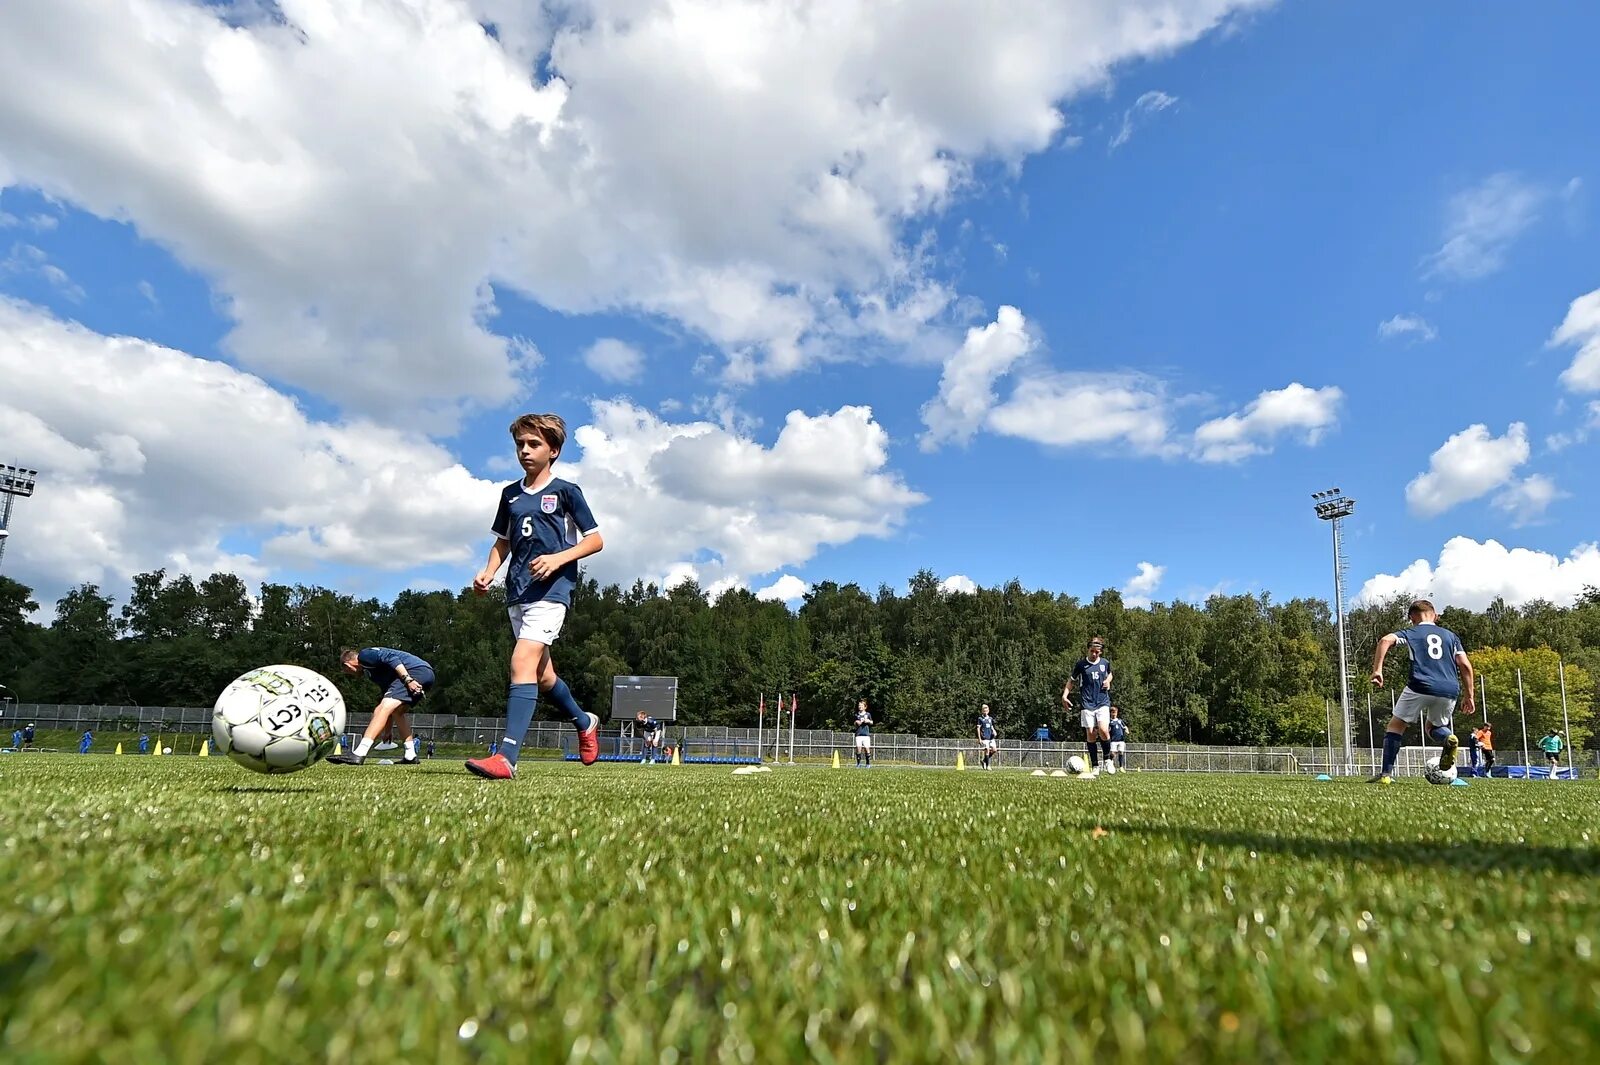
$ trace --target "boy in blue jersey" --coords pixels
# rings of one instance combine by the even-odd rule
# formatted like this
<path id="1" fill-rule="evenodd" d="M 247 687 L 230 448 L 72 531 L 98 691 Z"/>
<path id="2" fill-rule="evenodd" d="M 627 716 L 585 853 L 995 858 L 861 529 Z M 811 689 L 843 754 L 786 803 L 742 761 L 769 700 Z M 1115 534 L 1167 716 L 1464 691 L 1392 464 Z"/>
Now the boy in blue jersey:
<path id="1" fill-rule="evenodd" d="M 1103 637 L 1094 637 L 1088 643 L 1085 656 L 1075 664 L 1062 694 L 1063 707 L 1070 712 L 1070 694 L 1074 682 L 1078 682 L 1080 693 L 1080 724 L 1084 728 L 1091 773 L 1097 773 L 1100 762 L 1110 763 L 1109 713 L 1111 684 L 1114 675 L 1109 660 L 1103 658 Z"/>
<path id="2" fill-rule="evenodd" d="M 853 724 L 855 739 L 855 767 L 872 767 L 872 728 L 873 720 L 869 712 L 866 699 L 859 700 Z"/>
<path id="3" fill-rule="evenodd" d="M 358 651 L 349 647 L 340 653 L 342 671 L 351 675 L 363 673 L 383 690 L 383 694 L 362 737 L 352 753 L 337 753 L 327 758 L 328 763 L 339 765 L 362 765 L 378 739 L 392 725 L 397 725 L 404 749 L 400 765 L 415 766 L 420 764 L 415 737 L 409 721 L 409 711 L 419 703 L 435 683 L 435 673 L 427 661 L 405 651 L 381 647 L 370 647 Z"/>
<path id="4" fill-rule="evenodd" d="M 1395 705 L 1384 739 L 1382 768 L 1369 783 L 1392 784 L 1395 766 L 1407 726 L 1425 717 L 1429 734 L 1442 745 L 1439 768 L 1453 768 L 1460 741 L 1451 728 L 1451 717 L 1458 704 L 1464 715 L 1474 714 L 1473 667 L 1456 634 L 1438 625 L 1436 612 L 1430 600 L 1418 599 L 1411 603 L 1407 614 L 1412 625 L 1380 638 L 1374 654 L 1370 679 L 1374 687 L 1383 687 L 1383 666 L 1388 651 L 1398 643 L 1406 643 L 1411 658 L 1409 680 Z"/>
<path id="5" fill-rule="evenodd" d="M 982 704 L 977 722 L 977 735 L 982 753 L 981 765 L 985 770 L 993 769 L 993 760 L 998 754 L 998 734 L 988 704 Z"/>
<path id="6" fill-rule="evenodd" d="M 86 730 L 82 735 L 80 739 L 79 750 L 80 755 L 89 753 L 93 743 L 93 735 L 91 730 Z"/>
<path id="7" fill-rule="evenodd" d="M 604 543 L 585 497 L 577 484 L 557 478 L 552 468 L 568 436 L 564 422 L 557 414 L 526 415 L 518 417 L 509 427 L 525 477 L 503 488 L 492 530 L 495 537 L 484 566 L 473 581 L 476 593 L 485 594 L 502 565 L 509 559 L 506 580 L 508 611 L 516 640 L 511 660 L 506 732 L 495 755 L 466 762 L 469 772 L 488 779 L 511 779 L 515 774 L 520 748 L 532 720 L 540 692 L 547 694 L 559 712 L 570 719 L 578 733 L 579 761 L 590 766 L 598 759 L 600 717 L 583 711 L 554 669 L 549 647 L 559 635 L 578 578 L 578 561 L 602 550 Z"/>
<path id="8" fill-rule="evenodd" d="M 644 750 L 640 764 L 657 762 L 661 759 L 664 736 L 664 726 L 659 720 L 639 710 L 636 714 L 636 727 L 644 742 Z"/>
<path id="9" fill-rule="evenodd" d="M 1126 769 L 1126 742 L 1128 731 L 1125 720 L 1120 717 L 1120 710 L 1112 705 L 1109 712 L 1108 732 L 1110 739 L 1110 752 L 1118 771 Z"/>

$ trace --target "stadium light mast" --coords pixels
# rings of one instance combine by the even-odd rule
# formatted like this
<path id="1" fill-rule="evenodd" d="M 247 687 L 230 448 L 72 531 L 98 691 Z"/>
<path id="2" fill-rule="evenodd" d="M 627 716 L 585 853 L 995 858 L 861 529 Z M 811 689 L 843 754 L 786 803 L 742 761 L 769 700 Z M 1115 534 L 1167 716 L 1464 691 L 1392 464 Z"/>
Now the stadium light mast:
<path id="1" fill-rule="evenodd" d="M 1347 567 L 1342 544 L 1341 520 L 1353 513 L 1355 500 L 1344 496 L 1340 488 L 1336 487 L 1312 494 L 1317 518 L 1331 523 L 1334 560 L 1334 579 L 1341 703 L 1344 727 L 1343 740 L 1346 775 L 1353 773 L 1353 754 L 1350 723 L 1351 719 L 1346 642 L 1345 613 L 1343 588 L 1345 571 Z"/>
<path id="2" fill-rule="evenodd" d="M 9 529 L 14 501 L 18 498 L 25 498 L 33 495 L 38 471 L 0 463 L 0 562 L 3 562 L 4 550 L 9 537 Z"/>

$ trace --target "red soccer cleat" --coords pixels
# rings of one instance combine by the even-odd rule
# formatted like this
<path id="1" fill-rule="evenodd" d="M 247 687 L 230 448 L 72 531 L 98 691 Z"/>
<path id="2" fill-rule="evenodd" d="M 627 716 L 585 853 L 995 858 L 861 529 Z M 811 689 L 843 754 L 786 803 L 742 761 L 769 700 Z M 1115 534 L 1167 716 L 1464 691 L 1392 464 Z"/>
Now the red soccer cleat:
<path id="1" fill-rule="evenodd" d="M 579 733 L 578 742 L 578 750 L 581 763 L 586 766 L 594 764 L 598 760 L 599 754 L 599 744 L 598 731 L 601 718 L 596 714 L 591 714 L 593 722 L 590 728 Z"/>
<path id="2" fill-rule="evenodd" d="M 515 775 L 515 766 L 501 754 L 497 753 L 486 758 L 469 760 L 465 764 L 467 769 L 475 775 L 488 779 L 512 779 Z"/>

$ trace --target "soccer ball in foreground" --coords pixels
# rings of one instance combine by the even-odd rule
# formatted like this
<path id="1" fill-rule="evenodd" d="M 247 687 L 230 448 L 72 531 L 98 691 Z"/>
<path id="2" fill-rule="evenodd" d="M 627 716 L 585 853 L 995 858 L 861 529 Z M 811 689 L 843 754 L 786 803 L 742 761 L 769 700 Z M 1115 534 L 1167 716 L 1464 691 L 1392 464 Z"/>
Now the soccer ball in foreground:
<path id="1" fill-rule="evenodd" d="M 214 704 L 212 728 L 216 749 L 246 768 L 265 774 L 288 774 L 310 766 L 334 750 L 339 735 L 345 730 L 346 712 L 342 696 L 331 681 L 310 669 L 289 665 L 272 665 L 249 671 L 228 685 Z"/>
<path id="2" fill-rule="evenodd" d="M 1088 766 L 1086 761 L 1082 756 L 1074 755 L 1069 758 L 1067 762 L 1067 766 L 1070 771 L 1076 774 L 1082 774 L 1087 770 Z"/>
<path id="3" fill-rule="evenodd" d="M 1450 785 L 1458 776 L 1457 768 L 1453 766 L 1445 770 L 1439 769 L 1439 757 L 1434 756 L 1426 759 L 1424 776 L 1429 783 L 1437 785 Z"/>

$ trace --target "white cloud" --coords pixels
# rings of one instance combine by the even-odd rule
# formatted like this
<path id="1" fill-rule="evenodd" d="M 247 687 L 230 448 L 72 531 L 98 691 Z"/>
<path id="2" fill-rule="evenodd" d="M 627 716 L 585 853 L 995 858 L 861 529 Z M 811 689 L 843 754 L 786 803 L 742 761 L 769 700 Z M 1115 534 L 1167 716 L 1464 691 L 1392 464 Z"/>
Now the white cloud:
<path id="1" fill-rule="evenodd" d="M 1492 437 L 1486 425 L 1475 424 L 1452 436 L 1431 455 L 1429 470 L 1408 483 L 1405 494 L 1410 511 L 1421 517 L 1433 517 L 1461 503 L 1482 497 L 1512 480 L 1518 467 L 1527 461 L 1530 453 L 1525 424 L 1513 422 L 1503 437 Z"/>
<path id="2" fill-rule="evenodd" d="M 0 279 L 10 276 L 35 276 L 41 278 L 62 297 L 72 302 L 81 302 L 86 296 L 85 290 L 79 285 L 62 269 L 51 262 L 46 252 L 34 245 L 18 242 L 13 245 L 5 259 L 0 261 Z"/>
<path id="3" fill-rule="evenodd" d="M 614 383 L 630 383 L 638 381 L 643 374 L 644 360 L 643 353 L 630 344 L 615 338 L 600 338 L 584 351 L 582 358 L 585 365 L 594 373 L 604 380 Z"/>
<path id="4" fill-rule="evenodd" d="M 442 449 L 416 436 L 362 422 L 339 424 L 310 420 L 292 399 L 232 367 L 131 338 L 102 336 L 21 303 L 0 298 L 0 418 L 13 459 L 41 469 L 41 482 L 8 549 L 8 571 L 52 591 L 86 579 L 117 587 L 135 572 L 162 566 L 203 574 L 226 568 L 252 581 L 266 576 L 272 564 L 335 562 L 396 569 L 437 562 L 458 563 L 466 575 L 484 542 L 495 486 L 472 477 Z M 227 550 L 222 543 L 235 534 L 265 541 L 259 556 Z"/>
<path id="5" fill-rule="evenodd" d="M 998 400 L 993 388 L 997 380 L 1009 373 L 1015 364 L 1035 350 L 1038 342 L 1021 312 L 1013 306 L 1001 306 L 994 322 L 969 329 L 961 347 L 946 360 L 940 383 L 939 395 L 922 408 L 922 418 L 927 430 L 921 437 L 922 450 L 933 450 L 946 441 L 968 442 L 982 425 Z"/>
<path id="6" fill-rule="evenodd" d="M 464 402 L 498 406 L 530 387 L 527 345 L 494 332 L 494 284 L 567 314 L 611 310 L 664 316 L 706 337 L 722 350 L 732 379 L 787 373 L 865 338 L 904 342 L 949 302 L 906 239 L 917 219 L 943 211 L 986 158 L 1014 163 L 1060 139 L 1063 100 L 1107 84 L 1117 64 L 1169 54 L 1262 0 L 997 0 L 993 3 L 749 0 L 584 0 L 539 4 L 494 0 L 291 0 L 226 7 L 174 0 L 12 0 L 0 10 L 0 182 L 28 185 L 102 217 L 124 220 L 210 279 L 234 325 L 226 344 L 238 365 L 371 413 L 432 396 L 442 421 Z"/>
<path id="7" fill-rule="evenodd" d="M 810 590 L 810 585 L 802 579 L 791 574 L 784 574 L 771 584 L 759 589 L 755 594 L 758 599 L 768 601 L 794 602 L 803 598 Z"/>
<path id="8" fill-rule="evenodd" d="M 1295 382 L 1282 389 L 1263 392 L 1240 412 L 1206 422 L 1196 429 L 1193 442 L 1195 458 L 1208 462 L 1236 462 L 1251 456 L 1270 452 L 1278 438 L 1287 435 L 1300 439 L 1308 445 L 1316 444 L 1325 432 L 1336 424 L 1343 393 L 1338 387 L 1330 386 L 1314 389 Z"/>
<path id="9" fill-rule="evenodd" d="M 814 416 L 792 411 L 770 447 L 712 422 L 670 423 L 631 402 L 615 400 L 594 403 L 592 422 L 576 429 L 572 437 L 582 450 L 581 461 L 564 470 L 583 487 L 607 538 L 607 550 L 591 559 L 590 570 L 602 580 L 632 580 L 634 576 L 691 567 L 694 578 L 706 584 L 805 563 L 822 547 L 865 536 L 889 536 L 902 526 L 909 511 L 926 500 L 888 468 L 888 437 L 868 408 L 849 406 Z"/>
<path id="10" fill-rule="evenodd" d="M 1142 560 L 1138 565 L 1138 572 L 1122 587 L 1121 592 L 1125 605 L 1136 608 L 1148 608 L 1152 603 L 1152 596 L 1159 587 L 1166 571 L 1166 567 Z"/>
<path id="11" fill-rule="evenodd" d="M 147 280 L 140 280 L 136 286 L 136 292 L 154 309 L 159 309 L 160 303 L 158 296 L 153 284 Z"/>
<path id="12" fill-rule="evenodd" d="M 137 339 L 102 336 L 27 305 L 0 298 L 0 424 L 5 427 L 8 459 L 41 470 L 41 489 L 18 516 L 17 533 L 8 546 L 7 571 L 49 594 L 86 579 L 117 587 L 135 572 L 162 566 L 198 574 L 230 569 L 253 582 L 282 567 L 330 563 L 401 570 L 439 562 L 459 566 L 465 584 L 485 548 L 498 484 L 473 477 L 447 451 L 416 435 L 362 421 L 334 423 L 311 419 L 289 398 L 250 374 Z M 586 568 L 603 581 L 696 579 L 713 592 L 741 585 L 744 576 L 804 563 L 825 545 L 894 533 L 923 498 L 888 468 L 888 436 L 866 407 L 848 407 L 815 416 L 792 412 L 770 447 L 706 421 L 674 425 L 625 401 L 595 403 L 593 420 L 572 432 L 582 461 L 561 460 L 558 471 L 584 485 L 608 542 Z M 262 542 L 260 551 L 246 554 L 222 546 L 234 537 Z"/>
<path id="13" fill-rule="evenodd" d="M 1423 277 L 1458 281 L 1475 280 L 1496 272 L 1504 266 L 1507 253 L 1517 238 L 1538 220 L 1540 211 L 1549 197 L 1549 190 L 1527 181 L 1513 173 L 1502 172 L 1490 176 L 1480 183 L 1453 196 L 1447 208 L 1444 244 L 1423 261 Z"/>
<path id="14" fill-rule="evenodd" d="M 1412 314 L 1397 314 L 1379 324 L 1378 333 L 1381 339 L 1409 338 L 1416 342 L 1424 343 L 1434 341 L 1438 336 L 1436 328 L 1421 316 Z"/>
<path id="15" fill-rule="evenodd" d="M 1569 391 L 1583 393 L 1600 391 L 1600 288 L 1572 300 L 1563 322 L 1553 333 L 1549 342 L 1551 346 L 1575 345 L 1579 348 L 1571 364 L 1561 375 L 1561 382 Z"/>
<path id="16" fill-rule="evenodd" d="M 1132 107 L 1128 108 L 1124 113 L 1120 128 L 1110 141 L 1108 151 L 1114 151 L 1129 141 L 1133 134 L 1136 124 L 1145 118 L 1170 108 L 1178 102 L 1178 98 L 1161 91 L 1147 91 L 1139 96 Z"/>
<path id="17" fill-rule="evenodd" d="M 1356 600 L 1363 604 L 1398 596 L 1428 595 L 1438 604 L 1481 610 L 1499 596 L 1515 607 L 1538 598 L 1569 606 L 1587 585 L 1600 586 L 1600 547 L 1593 543 L 1581 544 L 1564 558 L 1537 550 L 1508 548 L 1493 539 L 1481 543 L 1465 537 L 1454 537 L 1445 544 L 1436 564 L 1420 558 L 1396 575 L 1378 574 L 1365 582 Z"/>
<path id="18" fill-rule="evenodd" d="M 1494 506 L 1511 517 L 1513 526 L 1518 528 L 1539 523 L 1544 517 L 1550 505 L 1558 499 L 1569 497 L 1547 475 L 1535 474 L 1509 485 L 1497 495 L 1493 501 Z"/>
<path id="19" fill-rule="evenodd" d="M 974 594 L 979 590 L 976 582 L 964 575 L 956 574 L 945 578 L 939 582 L 938 588 L 943 594 Z"/>
<path id="20" fill-rule="evenodd" d="M 1120 446 L 1140 455 L 1166 454 L 1169 429 L 1164 390 L 1160 382 L 1136 373 L 1059 373 L 1043 372 L 1022 379 L 1009 399 L 990 413 L 987 424 L 994 432 L 1052 446 L 1067 447 L 1090 445 Z"/>

